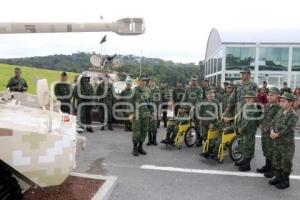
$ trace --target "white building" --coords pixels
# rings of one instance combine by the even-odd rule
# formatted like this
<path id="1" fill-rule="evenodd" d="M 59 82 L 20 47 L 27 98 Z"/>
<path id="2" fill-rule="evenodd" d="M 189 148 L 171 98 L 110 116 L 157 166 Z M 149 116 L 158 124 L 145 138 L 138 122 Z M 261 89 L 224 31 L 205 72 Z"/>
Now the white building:
<path id="1" fill-rule="evenodd" d="M 205 78 L 209 79 L 211 84 L 220 84 L 227 80 L 235 81 L 240 79 L 240 71 L 243 66 L 248 66 L 252 71 L 252 79 L 261 85 L 265 79 L 270 84 L 281 88 L 283 82 L 287 82 L 290 87 L 295 88 L 296 86 L 300 86 L 300 31 L 280 30 L 264 30 L 242 31 L 229 32 L 212 29 L 209 36 L 206 49 L 205 62 Z"/>

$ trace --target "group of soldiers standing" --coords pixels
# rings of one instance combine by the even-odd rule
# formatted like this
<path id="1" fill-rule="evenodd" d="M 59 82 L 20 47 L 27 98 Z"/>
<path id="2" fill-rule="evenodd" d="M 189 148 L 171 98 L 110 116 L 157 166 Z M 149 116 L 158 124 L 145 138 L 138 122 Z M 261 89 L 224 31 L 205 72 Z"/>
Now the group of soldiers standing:
<path id="1" fill-rule="evenodd" d="M 254 157 L 255 151 L 255 137 L 258 127 L 261 131 L 262 148 L 266 163 L 262 168 L 257 169 L 257 173 L 263 173 L 266 178 L 273 178 L 268 183 L 280 189 L 289 188 L 289 179 L 292 169 L 292 163 L 295 149 L 294 130 L 298 117 L 293 110 L 293 103 L 297 98 L 288 92 L 281 94 L 279 89 L 275 87 L 267 88 L 268 94 L 268 104 L 260 105 L 256 100 L 258 85 L 251 80 L 251 70 L 246 67 L 241 72 L 241 80 L 235 84 L 226 82 L 223 89 L 219 86 L 209 86 L 208 80 L 204 80 L 202 87 L 198 86 L 197 76 L 192 76 L 189 86 L 185 88 L 179 81 L 171 93 L 164 80 L 158 88 L 155 80 L 147 76 L 138 77 L 138 85 L 132 89 L 132 80 L 126 80 L 126 88 L 122 91 L 118 100 L 127 103 L 122 106 L 126 109 L 124 113 L 125 121 L 125 131 L 133 131 L 132 139 L 133 145 L 133 156 L 143 155 L 147 154 L 143 147 L 145 140 L 148 136 L 147 145 L 157 145 L 157 131 L 162 117 L 164 127 L 167 127 L 167 110 L 171 100 L 174 106 L 174 114 L 183 117 L 189 114 L 194 124 L 196 132 L 196 144 L 198 148 L 207 137 L 207 133 L 210 128 L 216 128 L 221 131 L 234 129 L 241 136 L 241 145 L 242 159 L 234 163 L 240 171 L 251 171 L 251 161 Z M 80 121 L 86 131 L 93 132 L 91 125 L 91 111 L 93 107 L 91 102 L 102 102 L 107 108 L 107 116 L 101 118 L 107 117 L 108 130 L 112 130 L 112 108 L 117 98 L 112 83 L 103 82 L 98 85 L 95 94 L 90 81 L 90 76 L 84 73 L 73 85 L 68 83 L 67 75 L 64 71 L 61 75 L 61 81 L 55 85 L 55 94 L 61 102 L 61 111 L 71 113 L 72 107 L 76 110 L 80 109 Z M 15 77 L 10 80 L 7 86 L 12 91 L 22 92 L 27 90 L 27 83 L 21 76 L 21 70 L 16 68 Z M 216 146 L 211 146 L 208 152 L 201 154 L 206 158 L 216 158 Z M 172 144 L 174 137 L 169 133 L 162 143 Z M 235 125 L 229 122 L 235 118 Z M 215 144 L 221 142 L 219 137 Z M 99 116 L 105 113 L 100 111 Z"/>

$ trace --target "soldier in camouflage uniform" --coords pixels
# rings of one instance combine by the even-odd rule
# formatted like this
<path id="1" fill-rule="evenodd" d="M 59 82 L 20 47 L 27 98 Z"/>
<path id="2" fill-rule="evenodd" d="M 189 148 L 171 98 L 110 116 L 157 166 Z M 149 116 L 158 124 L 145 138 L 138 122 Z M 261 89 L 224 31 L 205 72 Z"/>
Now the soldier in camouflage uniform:
<path id="1" fill-rule="evenodd" d="M 246 67 L 245 66 L 241 72 L 242 80 L 237 82 L 234 92 L 231 96 L 228 101 L 228 107 L 226 110 L 226 111 L 233 112 L 237 113 L 243 106 L 245 102 L 245 99 L 243 98 L 246 94 L 249 91 L 253 91 L 257 92 L 258 88 L 257 84 L 251 80 L 250 81 L 251 76 L 251 72 L 249 68 Z"/>
<path id="2" fill-rule="evenodd" d="M 147 88 L 147 92 L 149 93 L 149 107 L 151 114 L 149 123 L 148 136 L 148 142 L 147 144 L 148 146 L 152 144 L 155 145 L 157 145 L 157 139 L 156 141 L 157 131 L 157 127 L 159 116 L 159 107 L 161 100 L 161 95 L 160 90 L 156 85 L 156 83 L 154 79 L 150 79 L 149 84 Z"/>
<path id="3" fill-rule="evenodd" d="M 181 82 L 177 80 L 176 87 L 173 91 L 172 96 L 173 103 L 175 104 L 174 111 L 174 116 L 176 116 L 179 108 L 180 108 L 180 103 L 184 95 L 185 89 L 184 91 L 184 87 L 183 87 Z"/>
<path id="4" fill-rule="evenodd" d="M 140 154 L 145 155 L 147 154 L 143 148 L 143 144 L 147 135 L 148 128 L 149 124 L 150 112 L 148 105 L 148 101 L 149 95 L 146 91 L 145 89 L 146 79 L 145 77 L 140 77 L 138 86 L 134 88 L 133 93 L 133 98 L 132 100 L 134 108 L 134 113 L 129 117 L 134 121 L 132 122 L 133 134 L 132 140 L 133 144 L 133 150 L 132 152 L 133 156 L 137 156 Z"/>
<path id="5" fill-rule="evenodd" d="M 167 126 L 167 112 L 168 106 L 167 104 L 170 98 L 170 95 L 169 90 L 167 86 L 167 83 L 164 81 L 163 80 L 160 87 L 161 97 L 161 103 L 163 103 L 162 108 L 163 112 L 162 110 L 163 117 L 162 118 L 164 124 L 164 128 L 168 127 Z"/>
<path id="6" fill-rule="evenodd" d="M 255 150 L 255 136 L 260 118 L 261 116 L 261 112 L 258 108 L 258 106 L 255 102 L 256 98 L 256 92 L 254 91 L 248 91 L 244 97 L 245 99 L 245 104 L 241 110 L 240 111 L 240 117 L 237 121 L 237 124 L 238 132 L 241 136 L 241 149 L 243 157 L 241 160 L 236 162 L 235 165 L 239 167 L 239 171 L 247 171 L 251 170 L 250 162 L 254 156 Z"/>
<path id="7" fill-rule="evenodd" d="M 79 108 L 81 105 L 81 109 L 77 113 L 78 118 L 80 119 L 79 123 L 82 128 L 89 132 L 93 132 L 93 130 L 91 126 L 92 121 L 91 118 L 91 114 L 93 106 L 92 104 L 94 99 L 94 91 L 92 86 L 90 83 L 90 75 L 88 72 L 84 72 L 79 79 L 77 84 L 74 89 L 73 93 L 74 101 L 77 102 L 77 106 L 75 107 Z M 86 103 L 88 103 L 88 105 L 82 105 Z"/>
<path id="8" fill-rule="evenodd" d="M 213 89 L 209 90 L 206 93 L 207 98 L 202 102 L 199 105 L 198 111 L 199 115 L 199 119 L 201 127 L 202 133 L 202 137 L 205 141 L 207 138 L 207 134 L 210 126 L 216 127 L 217 129 L 218 125 L 218 120 L 220 119 L 220 115 L 221 113 L 219 105 L 219 101 L 215 99 L 215 90 L 211 90 Z"/>
<path id="9" fill-rule="evenodd" d="M 185 93 L 183 97 L 181 102 L 190 104 L 189 107 L 188 112 L 192 111 L 190 110 L 196 108 L 196 104 L 201 103 L 202 101 L 202 90 L 201 88 L 197 86 L 197 77 L 193 75 L 191 78 L 191 83 L 190 87 L 186 88 Z M 202 140 L 199 121 L 196 116 L 196 112 L 194 112 L 193 119 L 194 125 L 195 123 L 196 135 L 196 147 L 198 147 L 202 145 Z"/>
<path id="10" fill-rule="evenodd" d="M 61 81 L 55 85 L 54 89 L 54 93 L 57 98 L 61 103 L 61 110 L 62 112 L 70 114 L 71 103 L 72 93 L 72 85 L 67 82 L 68 80 L 68 76 L 66 72 L 62 72 L 61 77 Z"/>
<path id="11" fill-rule="evenodd" d="M 273 146 L 273 142 L 271 138 L 270 137 L 270 130 L 272 125 L 272 121 L 274 117 L 281 108 L 280 107 L 278 103 L 279 96 L 280 92 L 278 88 L 274 87 L 269 88 L 268 99 L 269 102 L 264 109 L 263 117 L 260 121 L 261 131 L 262 136 L 261 139 L 263 154 L 265 157 L 265 164 L 263 167 L 256 170 L 259 173 L 264 173 L 265 177 L 269 178 L 273 177 L 272 162 Z"/>
<path id="12" fill-rule="evenodd" d="M 96 95 L 99 96 L 104 96 L 98 100 L 100 102 L 105 104 L 107 108 L 107 121 L 108 129 L 112 131 L 113 131 L 112 123 L 113 121 L 113 106 L 116 100 L 115 99 L 116 95 L 115 94 L 115 90 L 112 83 L 103 81 L 103 82 L 99 84 L 96 91 Z M 104 126 L 103 127 L 102 125 L 101 130 L 104 130 Z M 101 114 L 100 112 L 99 114 Z"/>
<path id="13" fill-rule="evenodd" d="M 271 129 L 270 138 L 274 141 L 273 146 L 273 165 L 275 174 L 275 178 L 269 181 L 269 184 L 274 185 L 279 189 L 284 189 L 290 187 L 289 177 L 291 173 L 292 169 L 293 158 L 295 149 L 294 128 L 295 128 L 298 117 L 292 108 L 293 103 L 296 99 L 295 96 L 287 92 L 285 92 L 281 97 L 280 105 L 281 109 L 276 115 L 273 121 Z"/>
<path id="14" fill-rule="evenodd" d="M 15 76 L 11 78 L 10 79 L 6 86 L 6 88 L 8 88 L 11 90 L 9 91 L 18 92 L 23 92 L 27 91 L 28 87 L 27 83 L 25 79 L 21 77 L 22 73 L 20 68 L 15 68 Z"/>
<path id="15" fill-rule="evenodd" d="M 126 82 L 126 88 L 120 93 L 121 99 L 119 100 L 123 100 L 121 101 L 128 103 L 132 103 L 132 97 L 133 91 L 131 87 L 132 87 L 132 81 L 131 79 L 127 79 Z M 124 120 L 125 127 L 125 131 L 132 131 L 132 125 L 130 121 L 128 120 Z M 124 112 L 124 117 L 128 118 L 130 113 L 126 112 Z M 127 105 L 123 106 L 125 110 L 126 109 L 130 109 L 130 106 L 125 106 Z"/>
<path id="16" fill-rule="evenodd" d="M 222 113 L 224 113 L 228 107 L 228 101 L 231 96 L 233 93 L 234 88 L 232 83 L 228 83 L 225 89 L 225 93 L 222 97 L 222 102 L 221 100 L 222 106 Z M 228 109 L 228 113 L 229 115 L 233 115 L 233 112 L 230 112 Z"/>
<path id="17" fill-rule="evenodd" d="M 206 93 L 209 89 L 210 88 L 209 85 L 209 80 L 207 79 L 205 79 L 202 84 L 202 98 L 205 99 L 206 99 Z"/>

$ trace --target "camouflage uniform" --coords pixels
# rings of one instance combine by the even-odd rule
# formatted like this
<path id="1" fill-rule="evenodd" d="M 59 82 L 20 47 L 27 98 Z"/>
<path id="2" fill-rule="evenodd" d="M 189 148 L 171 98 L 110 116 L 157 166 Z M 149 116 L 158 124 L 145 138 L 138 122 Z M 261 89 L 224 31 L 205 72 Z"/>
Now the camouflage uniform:
<path id="1" fill-rule="evenodd" d="M 134 108 L 134 114 L 132 127 L 133 129 L 133 135 L 132 139 L 134 146 L 134 152 L 141 150 L 143 150 L 142 147 L 143 144 L 147 135 L 148 128 L 149 124 L 150 111 L 148 105 L 148 93 L 142 88 L 138 86 L 134 88 L 133 93 L 133 98 L 132 100 Z M 146 153 L 141 153 L 144 154 Z"/>
<path id="2" fill-rule="evenodd" d="M 295 148 L 294 133 L 294 128 L 298 119 L 298 117 L 292 109 L 285 113 L 282 109 L 277 113 L 273 121 L 272 126 L 273 131 L 279 135 L 274 141 L 273 146 L 273 165 L 275 172 L 276 178 L 270 181 L 270 184 L 275 185 L 279 188 L 282 189 L 289 187 L 289 176 L 292 170 L 292 165 Z M 283 93 L 284 98 L 289 97 L 289 100 L 293 100 L 295 99 L 294 95 L 287 93 Z"/>
<path id="3" fill-rule="evenodd" d="M 122 101 L 128 103 L 132 103 L 132 99 L 131 94 L 132 96 L 133 91 L 130 87 L 130 90 L 129 88 L 125 88 L 120 94 L 121 98 Z M 132 129 L 132 125 L 130 121 L 128 120 L 124 120 L 125 126 L 125 131 L 131 131 Z M 130 113 L 126 112 L 124 112 L 124 117 L 128 118 Z M 129 106 L 124 105 L 123 108 L 126 109 L 130 109 Z M 122 98 L 123 97 L 125 98 Z"/>
<path id="4" fill-rule="evenodd" d="M 236 84 L 234 92 L 228 100 L 228 111 L 237 113 L 243 106 L 245 103 L 244 97 L 248 91 L 255 91 L 255 93 L 258 89 L 258 85 L 254 82 L 250 80 L 247 82 L 242 82 L 240 81 Z M 242 72 L 241 70 L 241 73 L 246 73 L 244 72 L 250 73 L 250 72 L 249 68 L 244 68 Z"/>
<path id="5" fill-rule="evenodd" d="M 62 83 L 57 83 L 54 88 L 54 93 L 57 98 L 61 103 L 61 111 L 66 113 L 70 114 L 71 103 L 72 93 L 72 88 L 71 84 L 70 84 L 66 82 L 60 82 Z"/>
<path id="6" fill-rule="evenodd" d="M 220 117 L 220 112 L 219 101 L 215 99 L 211 100 L 207 100 L 207 99 L 202 102 L 204 104 L 199 106 L 199 111 L 198 111 L 200 119 L 201 129 L 202 133 L 202 137 L 205 141 L 207 139 L 207 135 L 209 128 L 210 124 L 214 125 L 213 126 L 218 128 L 218 121 Z M 210 119 L 204 119 L 206 118 L 212 118 Z"/>
<path id="7" fill-rule="evenodd" d="M 266 158 L 266 162 L 265 166 L 259 169 L 257 169 L 257 172 L 261 173 L 265 173 L 266 178 L 267 177 L 272 177 L 272 163 L 273 145 L 273 141 L 270 137 L 270 131 L 272 126 L 272 122 L 275 116 L 281 108 L 280 108 L 279 104 L 272 104 L 268 103 L 264 109 L 263 117 L 264 118 L 260 120 L 261 127 L 262 125 L 261 132 L 262 136 L 261 139 L 263 154 Z M 271 88 L 270 90 L 271 92 L 275 92 L 275 88 Z M 277 88 L 276 93 L 279 94 L 279 90 Z"/>
<path id="8" fill-rule="evenodd" d="M 107 120 L 108 128 L 109 130 L 113 130 L 112 126 L 113 116 L 113 106 L 115 102 L 115 91 L 113 86 L 112 83 L 107 83 L 103 82 L 97 87 L 96 94 L 98 96 L 102 96 L 106 91 L 106 96 L 103 97 L 98 100 L 103 103 L 107 106 Z M 100 114 L 103 122 L 104 118 L 103 116 L 104 113 Z M 103 127 L 100 129 L 102 130 L 105 128 Z"/>
<path id="9" fill-rule="evenodd" d="M 161 100 L 161 94 L 159 88 L 157 87 L 152 88 L 149 87 L 148 86 L 147 91 L 149 95 L 149 103 L 151 103 L 149 106 L 150 111 L 151 115 L 149 122 L 148 137 L 148 141 L 147 145 L 152 145 L 150 144 L 157 145 L 156 137 L 157 133 L 157 129 L 159 116 L 159 107 Z M 155 107 L 153 107 L 152 103 L 153 105 L 154 103 Z"/>
<path id="10" fill-rule="evenodd" d="M 10 89 L 10 91 L 17 92 L 23 92 L 27 91 L 28 87 L 26 80 L 21 77 L 17 78 L 18 77 L 12 77 L 9 81 L 5 87 Z"/>
<path id="11" fill-rule="evenodd" d="M 237 162 L 240 164 L 236 164 L 240 167 L 239 170 L 242 171 L 249 171 L 250 169 L 250 163 L 253 157 L 254 157 L 255 149 L 255 136 L 261 114 L 261 112 L 258 108 L 257 104 L 256 103 L 252 103 L 250 104 L 245 104 L 239 115 L 240 117 L 238 120 L 237 124 L 239 131 L 240 136 L 241 134 L 241 150 L 243 155 L 243 159 L 242 162 Z M 250 91 L 243 97 L 247 97 L 254 98 L 257 96 L 256 95 L 254 91 Z"/>
<path id="12" fill-rule="evenodd" d="M 79 108 L 80 105 L 84 103 L 90 103 L 87 105 L 82 106 L 80 111 L 78 112 L 77 113 L 78 117 L 80 120 L 81 124 L 85 127 L 87 131 L 93 132 L 92 128 L 90 127 L 91 125 L 92 120 L 91 118 L 91 114 L 93 106 L 92 104 L 94 95 L 94 91 L 92 86 L 89 82 L 90 77 L 83 75 L 85 76 L 82 76 L 79 82 L 80 83 L 76 85 L 73 92 L 74 101 L 78 102 L 76 107 Z"/>
<path id="13" fill-rule="evenodd" d="M 166 137 L 165 139 L 161 141 L 161 143 L 172 144 L 173 144 L 178 132 L 179 128 L 179 124 L 184 123 L 188 123 L 189 115 L 185 112 L 181 112 L 183 113 L 178 112 L 178 113 L 175 120 L 169 122 L 168 124 Z"/>
<path id="14" fill-rule="evenodd" d="M 164 105 L 162 105 L 163 115 L 162 119 L 164 123 L 164 127 L 167 127 L 167 111 L 168 107 L 167 103 L 168 103 L 170 96 L 169 90 L 168 87 L 160 87 L 161 97 L 161 103 L 164 103 Z"/>
<path id="15" fill-rule="evenodd" d="M 174 109 L 174 116 L 176 116 L 178 112 L 178 110 L 180 106 L 181 105 L 179 105 L 184 95 L 185 91 L 183 87 L 177 87 L 173 90 L 172 95 L 172 99 L 174 104 L 177 104 Z"/>
<path id="16" fill-rule="evenodd" d="M 184 103 L 189 103 L 196 108 L 196 104 L 202 102 L 202 88 L 198 87 L 199 86 L 193 87 L 191 86 L 187 88 L 181 102 Z M 202 140 L 200 130 L 200 126 L 199 121 L 196 117 L 196 112 L 194 112 L 193 119 L 195 126 L 196 131 L 196 135 L 197 145 L 195 146 L 199 146 L 202 144 Z M 189 113 L 191 109 L 193 109 L 194 108 L 189 108 L 188 111 Z M 194 79 L 192 76 L 192 80 Z"/>

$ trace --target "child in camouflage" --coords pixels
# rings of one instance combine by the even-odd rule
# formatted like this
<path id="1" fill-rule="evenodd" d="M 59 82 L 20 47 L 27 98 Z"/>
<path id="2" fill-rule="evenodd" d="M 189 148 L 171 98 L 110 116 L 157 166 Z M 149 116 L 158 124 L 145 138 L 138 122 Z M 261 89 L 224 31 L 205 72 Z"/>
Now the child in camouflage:
<path id="1" fill-rule="evenodd" d="M 275 178 L 269 181 L 269 185 L 275 185 L 279 189 L 284 189 L 290 187 L 289 177 L 291 173 L 292 169 L 293 158 L 295 149 L 294 128 L 295 128 L 298 117 L 292 108 L 293 103 L 296 99 L 295 96 L 287 92 L 286 92 L 281 96 L 280 103 L 281 109 L 276 115 L 272 123 L 271 131 L 270 136 L 273 141 L 274 141 L 273 146 L 273 157 L 272 161 L 273 161 L 272 167 L 274 168 Z"/>

